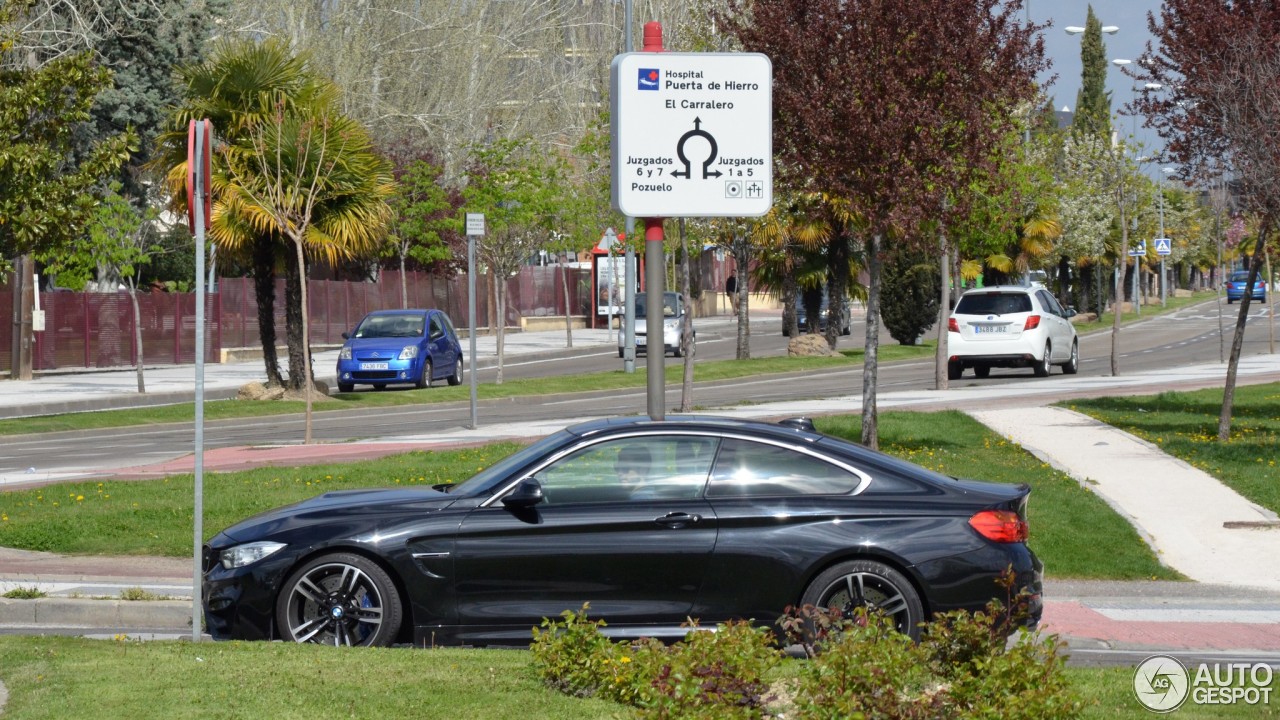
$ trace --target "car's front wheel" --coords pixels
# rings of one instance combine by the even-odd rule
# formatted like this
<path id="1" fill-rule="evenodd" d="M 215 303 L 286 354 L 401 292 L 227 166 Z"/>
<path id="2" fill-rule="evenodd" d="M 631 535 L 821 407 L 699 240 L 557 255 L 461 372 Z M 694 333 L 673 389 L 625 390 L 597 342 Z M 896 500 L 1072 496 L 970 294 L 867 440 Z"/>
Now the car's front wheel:
<path id="1" fill-rule="evenodd" d="M 463 380 L 463 362 L 460 358 L 456 360 L 453 374 L 448 379 L 448 384 L 452 386 L 456 386 L 461 384 Z"/>
<path id="2" fill-rule="evenodd" d="M 1063 365 L 1063 374 L 1073 375 L 1078 373 L 1079 365 L 1079 360 L 1078 339 L 1072 345 L 1070 357 L 1067 363 Z"/>
<path id="3" fill-rule="evenodd" d="M 402 618 L 402 611 L 399 594 L 389 575 L 379 566 L 363 556 L 347 553 L 335 553 L 315 558 L 290 575 L 283 585 L 276 604 L 276 617 L 281 637 L 287 641 L 342 646 L 389 646 L 398 634 Z"/>
<path id="4" fill-rule="evenodd" d="M 422 370 L 421 375 L 415 383 L 415 387 L 420 389 L 430 387 L 432 383 L 433 367 L 430 358 L 423 360 Z"/>
<path id="5" fill-rule="evenodd" d="M 344 383 L 338 382 L 338 388 L 339 392 L 345 393 L 349 393 L 354 391 L 354 384 L 348 383 Z"/>
<path id="6" fill-rule="evenodd" d="M 819 575 L 805 591 L 801 604 L 836 610 L 850 618 L 857 607 L 864 607 L 880 611 L 892 619 L 897 630 L 916 640 L 920 635 L 920 624 L 923 620 L 923 606 L 915 587 L 902 573 L 880 562 L 868 560 L 855 560 L 837 564 Z"/>
<path id="7" fill-rule="evenodd" d="M 1045 377 L 1049 375 L 1052 366 L 1051 357 L 1051 345 L 1046 343 L 1043 353 L 1042 359 L 1037 362 L 1033 368 L 1035 376 L 1040 377 Z"/>

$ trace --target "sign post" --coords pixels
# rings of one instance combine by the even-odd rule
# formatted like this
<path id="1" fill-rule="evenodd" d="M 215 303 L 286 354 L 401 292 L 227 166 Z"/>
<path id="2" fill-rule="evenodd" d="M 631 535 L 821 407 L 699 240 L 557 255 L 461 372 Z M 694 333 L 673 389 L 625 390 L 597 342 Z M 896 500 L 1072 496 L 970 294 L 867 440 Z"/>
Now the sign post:
<path id="1" fill-rule="evenodd" d="M 1164 237 L 1159 237 L 1155 239 L 1155 248 L 1157 253 L 1160 258 L 1160 279 L 1161 301 L 1162 308 L 1166 305 L 1167 301 L 1167 290 L 1166 292 L 1167 279 L 1165 267 L 1165 257 L 1171 254 L 1171 239 Z M 1163 224 L 1163 214 L 1161 220 Z"/>
<path id="2" fill-rule="evenodd" d="M 611 66 L 611 109 L 612 205 L 626 216 L 644 219 L 647 266 L 645 287 L 649 298 L 661 298 L 666 290 L 663 269 L 663 219 L 670 217 L 762 217 L 772 206 L 772 64 L 767 56 L 756 53 L 668 53 L 663 46 L 661 24 L 653 22 L 645 24 L 643 51 L 617 55 Z M 664 415 L 664 354 L 647 352 L 649 417 L 660 421 Z M 649 341 L 662 336 L 662 317 L 650 312 L 646 322 Z"/>
<path id="3" fill-rule="evenodd" d="M 204 258 L 205 231 L 211 217 L 211 122 L 207 119 L 199 121 L 193 119 L 189 122 L 186 185 L 190 228 L 195 238 L 195 283 L 196 287 L 195 342 L 194 452 L 193 567 L 192 641 L 200 642 L 202 632 L 203 522 L 203 470 L 205 315 Z"/>
<path id="4" fill-rule="evenodd" d="M 478 425 L 477 400 L 477 351 L 476 334 L 477 330 L 475 249 L 476 237 L 484 236 L 485 220 L 483 213 L 466 213 L 466 231 L 468 242 L 468 293 L 469 359 L 468 363 L 470 370 L 470 422 L 469 429 L 476 429 Z"/>
<path id="5" fill-rule="evenodd" d="M 1141 310 L 1140 283 L 1139 284 L 1141 259 L 1146 256 L 1146 247 L 1145 240 L 1138 240 L 1134 246 L 1129 250 L 1129 256 L 1134 258 L 1133 295 L 1133 303 L 1136 314 L 1140 316 Z"/>

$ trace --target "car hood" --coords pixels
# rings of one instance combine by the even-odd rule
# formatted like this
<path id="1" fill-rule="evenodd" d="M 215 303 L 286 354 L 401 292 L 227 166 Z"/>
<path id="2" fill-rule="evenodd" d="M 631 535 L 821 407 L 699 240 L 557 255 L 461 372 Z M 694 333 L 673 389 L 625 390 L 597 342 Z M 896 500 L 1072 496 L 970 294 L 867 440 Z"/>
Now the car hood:
<path id="1" fill-rule="evenodd" d="M 454 498 L 443 492 L 427 488 L 374 489 L 331 492 L 290 505 L 270 510 L 244 520 L 224 530 L 223 534 L 238 542 L 247 542 L 266 538 L 278 533 L 310 525 L 331 523 L 360 524 L 373 518 L 390 514 L 418 513 L 423 514 L 437 511 L 451 504 Z"/>

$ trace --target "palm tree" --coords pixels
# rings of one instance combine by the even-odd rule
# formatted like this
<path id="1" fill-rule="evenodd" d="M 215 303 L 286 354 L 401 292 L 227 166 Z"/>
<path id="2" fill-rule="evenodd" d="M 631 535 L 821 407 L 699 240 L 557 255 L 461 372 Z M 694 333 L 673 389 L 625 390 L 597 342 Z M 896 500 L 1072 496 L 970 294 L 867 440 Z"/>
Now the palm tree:
<path id="1" fill-rule="evenodd" d="M 236 148 L 226 147 L 223 154 L 232 183 L 227 190 L 228 209 L 246 218 L 256 233 L 282 235 L 292 243 L 299 284 L 298 323 L 288 323 L 289 348 L 310 348 L 307 314 L 301 310 L 307 306 L 306 255 L 318 256 L 332 263 L 352 255 L 372 253 L 391 219 L 390 198 L 395 193 L 390 163 L 375 153 L 366 129 L 331 107 L 291 108 L 280 98 L 273 113 L 258 120 Z M 305 443 L 311 442 L 312 374 L 309 351 L 302 354 L 306 409 Z"/>
<path id="2" fill-rule="evenodd" d="M 219 155 L 252 152 L 244 141 L 264 118 L 275 112 L 277 106 L 321 108 L 335 105 L 338 95 L 336 86 L 309 71 L 305 57 L 293 55 L 286 42 L 271 39 L 261 42 L 228 39 L 217 43 L 205 62 L 178 68 L 186 90 L 182 104 L 174 110 L 172 129 L 159 138 L 161 149 L 151 167 L 164 173 L 176 211 L 185 212 L 186 130 L 189 120 L 209 118 L 216 134 L 215 150 Z M 282 264 L 288 272 L 286 302 L 298 302 L 297 317 L 301 318 L 301 299 L 297 294 L 298 269 L 287 239 L 276 230 L 256 225 L 234 189 L 225 162 L 212 163 L 212 222 L 208 233 L 220 253 L 249 261 L 253 269 L 260 340 L 268 384 L 302 387 L 302 348 L 290 346 L 290 379 L 286 383 L 278 367 L 274 313 L 276 271 Z M 292 326 L 294 312 L 287 318 Z"/>

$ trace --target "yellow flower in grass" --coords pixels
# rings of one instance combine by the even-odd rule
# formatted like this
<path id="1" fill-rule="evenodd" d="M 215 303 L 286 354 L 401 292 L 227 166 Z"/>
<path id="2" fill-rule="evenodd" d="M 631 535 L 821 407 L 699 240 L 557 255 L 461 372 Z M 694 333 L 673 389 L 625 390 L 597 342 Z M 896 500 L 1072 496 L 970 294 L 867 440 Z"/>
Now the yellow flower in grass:
<path id="1" fill-rule="evenodd" d="M 84 496 L 82 495 L 77 495 L 75 498 L 77 502 L 80 502 L 84 500 Z"/>

